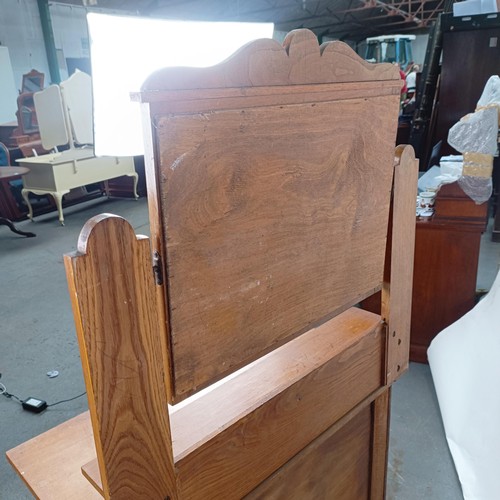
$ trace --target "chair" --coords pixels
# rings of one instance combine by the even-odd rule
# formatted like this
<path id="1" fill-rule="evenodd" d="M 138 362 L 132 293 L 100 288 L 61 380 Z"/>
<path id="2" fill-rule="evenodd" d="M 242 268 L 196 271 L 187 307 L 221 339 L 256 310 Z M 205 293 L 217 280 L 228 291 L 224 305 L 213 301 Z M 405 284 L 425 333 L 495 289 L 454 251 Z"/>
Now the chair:
<path id="1" fill-rule="evenodd" d="M 7 453 L 8 457 L 37 495 L 59 491 L 78 499 L 98 492 L 106 498 L 188 499 L 205 498 L 293 498 L 380 499 L 384 498 L 391 383 L 408 367 L 409 324 L 415 220 L 414 209 L 418 166 L 410 147 L 394 150 L 401 84 L 398 69 L 391 65 L 369 65 L 340 41 L 319 46 L 312 31 L 300 30 L 289 33 L 282 47 L 274 40 L 259 40 L 247 45 L 226 61 L 212 68 L 169 68 L 151 75 L 138 96 L 144 115 L 151 239 L 135 235 L 131 226 L 122 218 L 104 214 L 90 219 L 81 233 L 76 253 L 64 256 L 86 383 L 95 450 L 89 438 L 89 417 L 84 415 Z M 383 289 L 383 314 L 374 314 L 355 307 L 363 298 Z M 55 459 L 64 469 L 48 477 L 47 470 Z M 30 461 L 28 450 L 36 447 L 47 455 Z M 388 240 L 393 246 L 391 261 L 385 265 Z M 392 192 L 393 216 L 388 226 Z M 86 479 L 76 477 L 80 466 Z"/>

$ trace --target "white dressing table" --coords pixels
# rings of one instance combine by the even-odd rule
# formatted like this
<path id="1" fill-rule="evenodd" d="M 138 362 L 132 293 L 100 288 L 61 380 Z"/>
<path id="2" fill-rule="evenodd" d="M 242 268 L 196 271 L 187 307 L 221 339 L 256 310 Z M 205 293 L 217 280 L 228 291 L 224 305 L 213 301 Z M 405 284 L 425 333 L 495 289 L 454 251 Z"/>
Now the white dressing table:
<path id="1" fill-rule="evenodd" d="M 43 147 L 48 150 L 56 149 L 55 153 L 25 158 L 17 160 L 21 166 L 29 168 L 30 172 L 24 177 L 22 195 L 29 209 L 28 216 L 32 220 L 33 213 L 28 193 L 39 195 L 50 195 L 54 198 L 58 211 L 60 224 L 64 225 L 62 202 L 63 196 L 72 189 L 122 176 L 129 176 L 134 178 L 133 195 L 138 198 L 137 190 L 138 176 L 135 170 L 133 157 L 95 156 L 93 144 L 93 124 L 91 78 L 85 73 L 77 71 L 67 80 L 58 85 L 52 85 L 41 91 L 34 94 L 34 99 Z M 57 153 L 57 146 L 69 145 L 69 149 Z"/>
<path id="2" fill-rule="evenodd" d="M 18 160 L 21 166 L 28 167 L 31 171 L 23 177 L 23 184 L 22 195 L 29 209 L 28 216 L 32 220 L 33 212 L 29 197 L 29 192 L 39 195 L 52 195 L 56 204 L 60 223 L 64 226 L 64 219 L 62 207 L 62 200 L 64 195 L 69 193 L 72 189 L 126 175 L 134 178 L 134 197 L 138 198 L 137 190 L 138 176 L 135 170 L 133 157 L 95 157 L 93 148 L 78 148 L 56 153 L 22 159 Z"/>

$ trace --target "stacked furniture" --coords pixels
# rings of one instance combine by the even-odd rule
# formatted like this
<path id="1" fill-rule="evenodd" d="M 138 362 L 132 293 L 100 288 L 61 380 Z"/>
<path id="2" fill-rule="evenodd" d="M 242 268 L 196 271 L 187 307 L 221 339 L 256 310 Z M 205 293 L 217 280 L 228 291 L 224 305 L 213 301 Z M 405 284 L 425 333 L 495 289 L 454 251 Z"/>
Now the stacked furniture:
<path id="1" fill-rule="evenodd" d="M 313 33 L 303 29 L 289 33 L 283 47 L 271 39 L 252 42 L 220 65 L 207 69 L 167 68 L 151 75 L 136 98 L 142 102 L 146 140 L 146 167 L 152 239 L 136 235 L 124 218 L 103 214 L 88 221 L 80 236 L 77 252 L 65 258 L 90 411 L 8 452 L 8 458 L 39 498 L 190 498 L 290 498 L 383 499 L 387 461 L 390 386 L 408 366 L 417 164 L 410 147 L 394 150 L 401 84 L 397 67 L 365 63 L 347 46 L 337 41 L 319 46 Z M 380 290 L 384 296 L 381 316 L 354 307 L 364 298 Z M 386 263 L 387 242 L 392 243 L 392 258 Z"/>
<path id="2" fill-rule="evenodd" d="M 46 152 L 41 145 L 39 130 L 34 102 L 33 95 L 44 88 L 45 75 L 33 68 L 30 72 L 23 74 L 21 88 L 16 100 L 17 102 L 17 110 L 15 114 L 17 121 L 3 124 L 0 128 L 1 141 L 13 150 L 18 148 L 24 151 L 30 151 L 34 150 L 38 153 Z"/>
<path id="3" fill-rule="evenodd" d="M 433 144 L 441 140 L 445 140 L 443 154 L 455 154 L 455 150 L 446 143 L 449 129 L 464 116 L 476 109 L 477 103 L 489 78 L 493 75 L 500 75 L 500 45 L 498 41 L 500 34 L 500 18 L 495 14 L 486 14 L 458 17 L 451 14 L 442 14 L 443 43 L 442 64 L 440 82 L 440 93 L 436 129 L 433 139 Z M 491 200 L 494 210 L 494 221 L 492 231 L 492 241 L 500 242 L 500 211 L 498 207 L 500 196 L 500 160 L 495 156 L 493 174 L 494 192 Z"/>

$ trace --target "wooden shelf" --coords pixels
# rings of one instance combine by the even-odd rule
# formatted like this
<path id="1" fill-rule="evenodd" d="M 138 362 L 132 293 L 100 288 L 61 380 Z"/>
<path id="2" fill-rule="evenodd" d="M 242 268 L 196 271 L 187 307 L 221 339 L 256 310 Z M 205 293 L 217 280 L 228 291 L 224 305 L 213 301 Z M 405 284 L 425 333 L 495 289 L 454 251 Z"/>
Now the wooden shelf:
<path id="1" fill-rule="evenodd" d="M 299 424 L 301 417 L 316 415 L 295 439 L 286 439 L 279 444 L 283 448 L 301 450 L 311 438 L 317 437 L 345 415 L 349 410 L 383 386 L 382 371 L 384 338 L 380 316 L 357 308 L 351 308 L 333 319 L 315 328 L 213 385 L 176 405 L 169 407 L 173 442 L 174 460 L 182 475 L 185 462 L 191 462 L 199 453 L 218 446 L 216 437 L 223 433 L 238 434 L 238 423 L 247 415 L 246 431 L 259 424 L 263 416 L 258 411 L 268 402 L 274 399 L 276 429 L 268 439 L 281 440 L 280 429 Z M 90 483 L 102 494 L 102 487 L 92 435 L 89 414 L 85 413 L 7 452 L 9 460 L 35 495 L 43 498 L 47 491 L 60 491 L 62 495 L 54 498 L 68 498 L 70 490 L 72 498 L 90 498 L 87 493 Z M 335 376 L 340 368 L 345 371 L 346 360 L 350 361 L 352 376 L 339 379 Z M 308 396 L 293 411 L 293 420 L 286 409 L 296 404 L 297 391 Z M 266 457 L 259 457 L 258 447 L 247 446 L 252 459 L 266 463 Z M 335 400 L 334 396 L 325 401 L 325 393 L 334 395 L 338 393 L 349 394 L 343 401 Z M 75 483 L 81 492 L 87 496 L 78 497 L 75 493 Z M 40 453 L 40 460 L 33 460 L 32 453 Z M 366 363 L 358 363 L 355 359 L 363 359 Z M 53 473 L 54 468 L 60 469 L 58 474 Z M 81 475 L 80 468 L 89 482 Z M 317 412 L 311 411 L 316 406 Z"/>
<path id="2" fill-rule="evenodd" d="M 89 412 L 87 411 L 28 441 L 6 452 L 9 461 L 36 498 L 56 500 L 66 500 L 70 498 L 77 500 L 89 500 L 102 498 L 100 494 L 91 486 L 81 473 L 80 466 L 95 457 L 95 449 Z"/>

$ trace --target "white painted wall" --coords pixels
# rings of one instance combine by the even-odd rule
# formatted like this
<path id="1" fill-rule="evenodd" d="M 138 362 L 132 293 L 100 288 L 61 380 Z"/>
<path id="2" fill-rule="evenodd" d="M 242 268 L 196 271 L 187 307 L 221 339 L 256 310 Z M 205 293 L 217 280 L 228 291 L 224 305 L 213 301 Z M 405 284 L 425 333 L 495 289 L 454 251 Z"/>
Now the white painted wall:
<path id="1" fill-rule="evenodd" d="M 61 80 L 67 79 L 68 75 L 65 58 L 86 58 L 90 57 L 90 52 L 86 16 L 87 12 L 85 8 L 81 6 L 72 6 L 55 3 L 49 5 L 55 44 L 58 55 L 59 67 Z"/>
<path id="2" fill-rule="evenodd" d="M 0 44 L 9 48 L 10 55 L 16 88 L 20 90 L 23 74 L 35 69 L 45 74 L 45 86 L 48 86 L 51 82 L 37 0 L 0 0 Z M 86 19 L 86 9 L 80 6 L 70 6 L 50 2 L 49 6 L 55 44 L 60 61 L 61 79 L 67 78 L 65 58 L 76 58 L 89 57 L 89 46 Z"/>
<path id="3" fill-rule="evenodd" d="M 16 89 L 20 90 L 22 83 L 22 75 L 34 69 L 45 74 L 45 83 L 48 84 L 50 77 L 38 7 L 36 0 L 0 0 L 0 44 L 9 48 L 10 56 Z"/>
<path id="4" fill-rule="evenodd" d="M 8 48 L 0 45 L 0 123 L 16 121 L 16 117 L 15 113 L 17 109 L 16 100 L 17 102 L 17 93 Z"/>
<path id="5" fill-rule="evenodd" d="M 63 49 L 65 58 L 75 58 L 90 57 L 88 33 L 87 30 L 86 9 L 79 6 L 71 6 L 62 4 L 52 3 L 50 6 L 50 13 L 56 49 Z"/>

